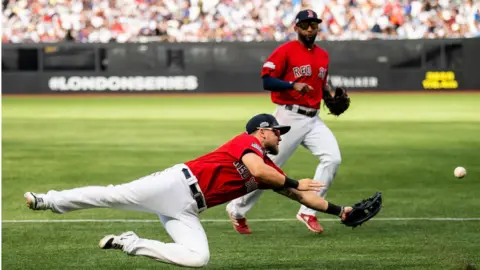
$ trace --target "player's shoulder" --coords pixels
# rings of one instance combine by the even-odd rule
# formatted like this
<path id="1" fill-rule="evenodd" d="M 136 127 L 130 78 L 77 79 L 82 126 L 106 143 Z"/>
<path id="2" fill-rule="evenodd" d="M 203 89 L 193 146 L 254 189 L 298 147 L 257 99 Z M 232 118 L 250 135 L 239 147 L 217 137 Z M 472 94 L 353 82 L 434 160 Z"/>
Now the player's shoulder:
<path id="1" fill-rule="evenodd" d="M 329 57 L 328 51 L 327 51 L 323 48 L 319 46 L 316 44 L 315 44 L 317 52 L 315 53 L 319 53 L 317 54 L 327 57 Z"/>
<path id="2" fill-rule="evenodd" d="M 259 140 L 254 136 L 247 133 L 248 132 L 244 132 L 234 137 L 231 141 L 232 143 L 236 145 L 240 145 L 243 147 L 252 147 L 260 151 L 261 153 L 264 150 L 260 144 Z"/>

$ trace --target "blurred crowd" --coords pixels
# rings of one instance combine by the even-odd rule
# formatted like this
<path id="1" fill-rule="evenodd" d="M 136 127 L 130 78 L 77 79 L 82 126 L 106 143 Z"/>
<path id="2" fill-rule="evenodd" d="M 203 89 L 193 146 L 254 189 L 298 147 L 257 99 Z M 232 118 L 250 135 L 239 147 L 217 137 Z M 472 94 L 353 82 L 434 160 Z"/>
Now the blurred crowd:
<path id="1" fill-rule="evenodd" d="M 89 0 L 3 0 L 2 33 L 2 43 L 71 41 L 80 42 L 145 42 L 155 40 L 174 42 L 239 41 L 247 42 L 272 40 L 279 41 L 291 40 L 296 38 L 292 25 L 296 14 L 300 9 L 311 8 L 325 21 L 320 25 L 318 40 L 327 40 L 399 39 L 480 37 L 480 0 L 289 0 Z"/>

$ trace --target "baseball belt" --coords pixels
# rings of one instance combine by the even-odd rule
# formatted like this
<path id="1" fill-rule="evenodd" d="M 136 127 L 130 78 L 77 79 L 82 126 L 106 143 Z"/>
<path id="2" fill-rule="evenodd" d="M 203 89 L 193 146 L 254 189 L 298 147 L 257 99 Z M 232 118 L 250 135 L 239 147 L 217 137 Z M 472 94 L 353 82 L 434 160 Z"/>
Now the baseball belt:
<path id="1" fill-rule="evenodd" d="M 207 209 L 206 201 L 204 196 L 198 184 L 199 183 L 196 179 L 194 182 L 189 185 L 190 190 L 192 194 L 192 196 L 196 202 L 200 213 Z M 184 168 L 183 167 L 182 172 L 187 180 L 188 180 L 193 177 L 192 176 L 188 168 Z"/>
<path id="2" fill-rule="evenodd" d="M 285 109 L 301 114 L 310 117 L 315 117 L 317 114 L 318 110 L 307 111 L 307 110 L 300 108 L 300 106 L 296 105 L 285 105 Z"/>

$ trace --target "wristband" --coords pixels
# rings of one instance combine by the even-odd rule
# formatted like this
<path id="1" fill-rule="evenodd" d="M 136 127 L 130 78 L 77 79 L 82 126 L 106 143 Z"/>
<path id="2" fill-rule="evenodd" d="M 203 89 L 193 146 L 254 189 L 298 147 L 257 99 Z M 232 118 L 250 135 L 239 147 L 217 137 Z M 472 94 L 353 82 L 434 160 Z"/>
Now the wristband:
<path id="1" fill-rule="evenodd" d="M 290 178 L 286 176 L 285 178 L 284 187 L 289 188 L 289 187 L 297 189 L 299 185 L 299 182 L 296 180 Z"/>
<path id="2" fill-rule="evenodd" d="M 343 206 L 338 206 L 332 203 L 328 202 L 328 206 L 325 212 L 325 213 L 334 215 L 339 216 L 341 216 L 343 214 L 343 210 L 344 210 Z"/>

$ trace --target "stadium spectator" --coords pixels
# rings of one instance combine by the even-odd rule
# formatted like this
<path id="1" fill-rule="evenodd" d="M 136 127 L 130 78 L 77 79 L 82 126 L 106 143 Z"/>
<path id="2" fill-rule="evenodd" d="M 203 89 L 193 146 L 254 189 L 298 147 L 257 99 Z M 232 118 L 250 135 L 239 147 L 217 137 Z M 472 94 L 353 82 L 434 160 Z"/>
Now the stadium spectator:
<path id="1" fill-rule="evenodd" d="M 2 42 L 9 43 L 55 42 L 66 40 L 77 42 L 145 42 L 155 40 L 173 42 L 240 41 L 284 41 L 294 39 L 295 35 L 291 26 L 295 15 L 300 9 L 313 8 L 324 20 L 318 39 L 333 40 L 402 39 L 480 37 L 480 5 L 477 0 L 317 0 L 296 0 L 292 1 L 280 0 L 3 0 L 3 21 Z"/>

